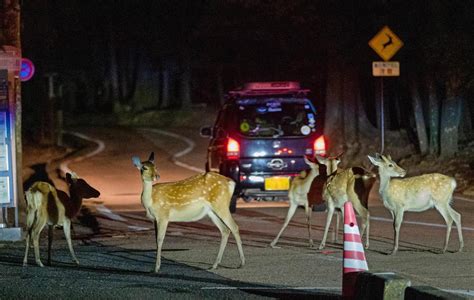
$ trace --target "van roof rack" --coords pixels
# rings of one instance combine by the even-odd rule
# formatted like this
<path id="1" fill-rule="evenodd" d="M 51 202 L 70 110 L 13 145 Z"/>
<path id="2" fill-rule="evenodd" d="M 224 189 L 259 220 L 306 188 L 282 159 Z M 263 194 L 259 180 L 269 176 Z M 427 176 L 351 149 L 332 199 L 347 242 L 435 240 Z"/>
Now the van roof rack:
<path id="1" fill-rule="evenodd" d="M 293 81 L 275 81 L 273 82 L 250 82 L 243 85 L 243 87 L 228 92 L 229 97 L 233 98 L 237 98 L 245 96 L 275 95 L 285 95 L 304 96 L 311 91 L 308 89 L 301 89 L 299 82 Z"/>

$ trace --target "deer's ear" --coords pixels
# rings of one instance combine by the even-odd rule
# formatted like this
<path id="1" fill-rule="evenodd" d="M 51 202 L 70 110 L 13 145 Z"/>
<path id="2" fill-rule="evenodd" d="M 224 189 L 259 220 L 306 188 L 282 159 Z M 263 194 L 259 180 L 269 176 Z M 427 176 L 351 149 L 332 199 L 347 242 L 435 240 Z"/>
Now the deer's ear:
<path id="1" fill-rule="evenodd" d="M 315 155 L 316 160 L 321 164 L 326 164 L 324 163 L 328 160 L 322 156 L 318 155 Z"/>
<path id="2" fill-rule="evenodd" d="M 151 152 L 150 157 L 149 155 L 148 161 L 152 162 L 153 164 L 155 159 L 154 156 L 154 152 Z"/>
<path id="3" fill-rule="evenodd" d="M 307 156 L 304 156 L 304 160 L 307 165 L 310 165 L 314 163 L 312 162 L 311 162 Z"/>
<path id="4" fill-rule="evenodd" d="M 72 181 L 72 175 L 70 173 L 66 173 L 66 181 L 69 185 Z"/>
<path id="5" fill-rule="evenodd" d="M 379 166 L 381 161 L 379 160 L 381 159 L 373 157 L 369 155 L 368 155 L 368 157 L 370 161 L 373 165 Z M 377 153 L 376 155 L 378 155 Z"/>
<path id="6" fill-rule="evenodd" d="M 138 168 L 140 170 L 142 166 L 141 162 L 139 158 L 140 157 L 135 156 L 133 158 L 132 156 L 132 161 L 136 168 Z"/>

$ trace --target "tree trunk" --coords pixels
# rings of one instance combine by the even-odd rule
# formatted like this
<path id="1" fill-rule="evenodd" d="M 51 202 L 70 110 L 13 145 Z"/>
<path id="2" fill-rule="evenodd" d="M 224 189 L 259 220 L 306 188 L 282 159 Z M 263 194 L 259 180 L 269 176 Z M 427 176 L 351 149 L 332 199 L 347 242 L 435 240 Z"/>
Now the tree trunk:
<path id="1" fill-rule="evenodd" d="M 114 34 L 112 30 L 109 31 L 110 36 L 109 45 L 108 43 L 109 51 L 109 71 L 110 85 L 113 108 L 114 113 L 118 113 L 120 110 L 120 91 L 118 63 L 117 54 L 116 44 Z"/>
<path id="2" fill-rule="evenodd" d="M 221 106 L 223 105 L 225 101 L 224 96 L 223 76 L 223 69 L 222 65 L 220 65 L 217 67 L 216 74 L 216 86 L 218 101 L 217 105 Z"/>
<path id="3" fill-rule="evenodd" d="M 429 153 L 434 155 L 438 155 L 439 151 L 439 145 L 440 117 L 439 100 L 437 96 L 435 84 L 432 78 L 428 78 L 427 81 L 428 98 L 429 110 L 428 121 L 429 119 Z"/>
<path id="4" fill-rule="evenodd" d="M 183 65 L 183 70 L 181 78 L 180 92 L 181 100 L 181 107 L 185 109 L 190 109 L 192 101 L 191 96 L 191 62 L 188 51 L 187 49 L 184 54 Z"/>
<path id="5" fill-rule="evenodd" d="M 329 142 L 329 154 L 338 154 L 344 150 L 344 136 L 342 100 L 341 90 L 342 92 L 342 79 L 343 75 L 341 65 L 336 62 L 332 62 L 328 68 L 328 74 L 326 94 L 326 107 L 325 116 L 324 133 Z"/>
<path id="6" fill-rule="evenodd" d="M 170 105 L 170 73 L 166 66 L 166 64 L 162 72 L 162 88 L 161 107 L 164 108 L 168 108 Z"/>
<path id="7" fill-rule="evenodd" d="M 418 144 L 421 155 L 426 155 L 428 151 L 428 139 L 426 129 L 424 116 L 420 96 L 417 85 L 414 80 L 411 80 L 410 85 L 410 92 L 412 99 L 413 106 L 414 116 L 416 127 L 417 136 Z"/>
<path id="8" fill-rule="evenodd" d="M 450 157 L 457 153 L 458 149 L 459 129 L 458 129 L 460 121 L 461 116 L 461 112 L 462 98 L 454 91 L 456 90 L 451 83 L 448 83 L 447 91 L 447 95 L 442 104 L 441 117 L 441 134 L 440 138 L 441 152 L 441 157 Z"/>
<path id="9" fill-rule="evenodd" d="M 357 97 L 359 93 L 356 93 L 356 82 L 358 77 L 354 66 L 346 65 L 344 74 L 343 89 L 343 98 L 342 102 L 343 108 L 343 116 L 344 136 L 346 145 L 353 144 L 359 140 L 358 134 L 357 123 Z"/>

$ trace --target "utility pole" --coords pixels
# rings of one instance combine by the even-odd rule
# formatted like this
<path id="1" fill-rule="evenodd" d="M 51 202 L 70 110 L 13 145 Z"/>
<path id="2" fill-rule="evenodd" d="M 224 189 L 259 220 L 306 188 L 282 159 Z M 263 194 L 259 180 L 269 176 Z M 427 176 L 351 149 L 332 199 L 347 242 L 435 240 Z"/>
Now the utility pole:
<path id="1" fill-rule="evenodd" d="M 2 17 L 0 20 L 0 47 L 9 46 L 16 48 L 20 57 L 21 57 L 21 44 L 20 33 L 21 29 L 20 24 L 20 15 L 21 9 L 20 4 L 20 0 L 0 0 L 3 2 L 0 7 L 0 14 Z M 16 169 L 17 195 L 17 208 L 21 211 L 25 211 L 25 203 L 23 194 L 22 163 L 22 138 L 21 129 L 22 125 L 21 92 L 21 86 L 19 77 L 15 75 L 13 90 L 14 97 L 15 125 L 15 135 L 14 139 L 15 145 Z M 18 227 L 18 215 L 16 212 L 15 217 L 15 226 Z"/>

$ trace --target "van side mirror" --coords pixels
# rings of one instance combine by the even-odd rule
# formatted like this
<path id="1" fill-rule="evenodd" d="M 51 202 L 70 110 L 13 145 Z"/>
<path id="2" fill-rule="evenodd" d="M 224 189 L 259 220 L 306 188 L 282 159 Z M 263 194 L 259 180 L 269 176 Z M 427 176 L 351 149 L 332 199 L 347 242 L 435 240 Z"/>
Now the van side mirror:
<path id="1" fill-rule="evenodd" d="M 213 133 L 212 127 L 208 126 L 204 126 L 200 128 L 200 133 L 201 137 L 212 137 L 212 133 Z"/>

